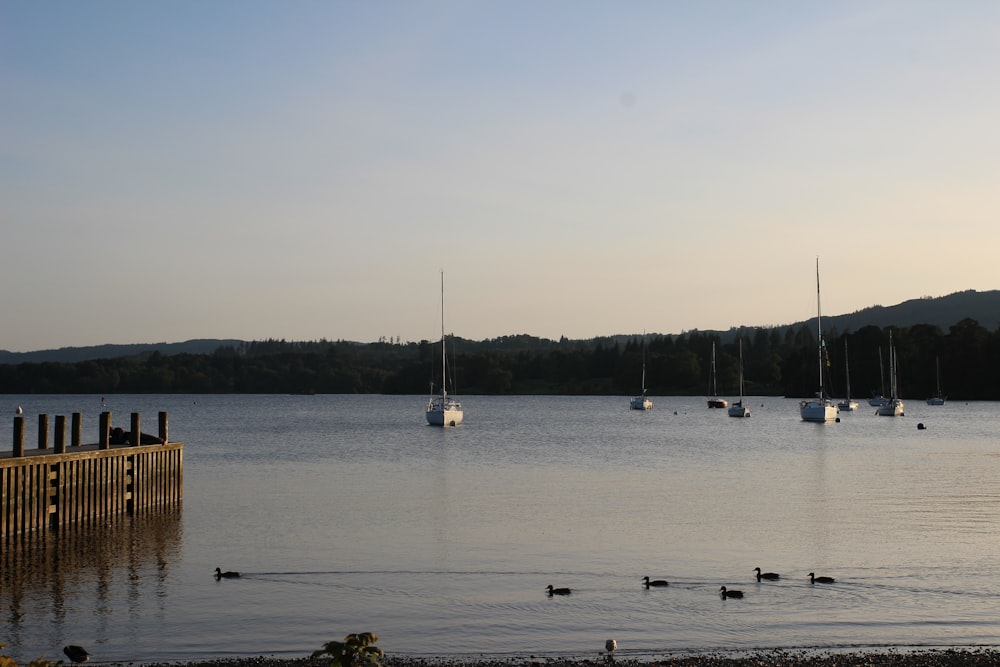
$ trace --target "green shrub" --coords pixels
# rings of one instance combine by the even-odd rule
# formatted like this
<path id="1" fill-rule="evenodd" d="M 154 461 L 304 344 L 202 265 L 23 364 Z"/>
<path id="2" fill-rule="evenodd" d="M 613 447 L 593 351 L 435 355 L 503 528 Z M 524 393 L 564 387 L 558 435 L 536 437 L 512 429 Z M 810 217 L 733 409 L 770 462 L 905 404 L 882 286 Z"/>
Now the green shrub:
<path id="1" fill-rule="evenodd" d="M 367 632 L 347 635 L 342 642 L 338 641 L 331 641 L 325 644 L 322 649 L 316 651 L 312 654 L 312 658 L 329 658 L 329 667 L 357 667 L 361 666 L 380 667 L 384 652 L 374 645 L 379 639 L 374 633 Z"/>

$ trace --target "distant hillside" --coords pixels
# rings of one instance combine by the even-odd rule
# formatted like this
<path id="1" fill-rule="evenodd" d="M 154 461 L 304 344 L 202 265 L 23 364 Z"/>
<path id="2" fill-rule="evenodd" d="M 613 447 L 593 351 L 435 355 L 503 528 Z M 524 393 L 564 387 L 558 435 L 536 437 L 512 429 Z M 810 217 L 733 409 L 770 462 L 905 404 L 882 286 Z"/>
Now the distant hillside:
<path id="1" fill-rule="evenodd" d="M 106 359 L 137 356 L 154 352 L 169 356 L 180 354 L 211 354 L 223 346 L 242 346 L 243 341 L 232 339 L 197 339 L 176 343 L 130 344 L 111 344 L 83 347 L 71 347 L 22 353 L 17 353 L 0 350 L 0 364 L 9 364 L 54 362 L 73 363 L 97 359 Z"/>
<path id="2" fill-rule="evenodd" d="M 830 317 L 824 316 L 824 328 L 836 328 L 838 332 L 855 331 L 865 326 L 888 327 L 907 327 L 919 324 L 937 325 L 947 334 L 950 327 L 964 319 L 971 317 L 990 332 L 1000 328 L 1000 290 L 981 292 L 969 290 L 935 298 L 928 297 L 909 300 L 897 305 L 886 307 L 878 305 L 860 310 L 854 313 Z"/>
<path id="3" fill-rule="evenodd" d="M 824 331 L 835 330 L 839 333 L 855 332 L 866 326 L 887 327 L 907 327 L 919 324 L 936 325 L 946 334 L 951 327 L 967 317 L 975 320 L 984 328 L 991 331 L 1000 329 L 1000 290 L 980 292 L 969 290 L 941 297 L 913 299 L 893 306 L 876 305 L 849 314 L 824 316 Z M 73 363 L 96 359 L 109 359 L 147 354 L 155 351 L 168 356 L 182 354 L 212 354 L 221 347 L 241 347 L 248 342 L 235 339 L 199 339 L 176 343 L 167 343 L 71 347 L 22 353 L 16 353 L 0 350 L 0 364 L 55 362 Z M 538 348 L 552 342 L 523 335 L 505 336 L 475 345 L 480 348 L 511 347 Z M 781 330 L 816 323 L 813 319 L 776 327 L 764 327 L 749 325 L 741 328 L 773 328 Z M 720 332 L 724 341 L 734 336 L 740 327 L 735 327 L 727 332 Z M 623 341 L 633 338 L 636 334 L 618 334 L 607 337 Z"/>

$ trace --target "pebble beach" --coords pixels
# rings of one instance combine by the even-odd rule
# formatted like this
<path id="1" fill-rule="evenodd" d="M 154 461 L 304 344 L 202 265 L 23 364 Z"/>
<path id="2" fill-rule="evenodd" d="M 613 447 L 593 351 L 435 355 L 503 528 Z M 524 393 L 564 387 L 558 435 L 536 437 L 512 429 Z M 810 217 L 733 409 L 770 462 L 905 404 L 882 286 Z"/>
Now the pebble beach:
<path id="1" fill-rule="evenodd" d="M 381 661 L 382 667 L 611 667 L 798 667 L 980 667 L 1000 665 L 1000 649 L 990 647 L 930 650 L 898 650 L 842 652 L 768 650 L 764 652 L 747 652 L 733 655 L 715 654 L 682 655 L 641 658 L 609 658 L 606 654 L 594 659 L 578 658 L 572 659 L 526 656 L 497 659 L 454 658 L 444 657 L 417 658 L 388 656 Z M 178 663 L 144 664 L 140 667 L 327 667 L 328 661 L 306 658 L 289 660 L 262 656 L 256 657 Z M 139 667 L 137 663 L 128 663 L 128 667 Z"/>

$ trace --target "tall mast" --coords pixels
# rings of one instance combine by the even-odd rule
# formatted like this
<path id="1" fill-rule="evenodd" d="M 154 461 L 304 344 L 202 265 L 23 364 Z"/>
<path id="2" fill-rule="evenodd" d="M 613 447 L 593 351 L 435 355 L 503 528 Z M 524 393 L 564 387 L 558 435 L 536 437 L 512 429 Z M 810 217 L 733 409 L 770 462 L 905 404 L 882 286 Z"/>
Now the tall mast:
<path id="1" fill-rule="evenodd" d="M 442 409 L 443 407 L 443 402 L 446 397 L 446 359 L 445 340 L 444 317 L 444 286 L 443 269 L 441 272 L 441 332 L 442 354 Z"/>
<path id="2" fill-rule="evenodd" d="M 821 324 L 820 282 L 818 263 L 818 256 L 816 262 L 817 303 L 817 324 L 818 346 L 818 359 L 819 381 L 819 397 L 824 398 L 823 381 L 823 363 L 822 352 L 823 344 Z"/>

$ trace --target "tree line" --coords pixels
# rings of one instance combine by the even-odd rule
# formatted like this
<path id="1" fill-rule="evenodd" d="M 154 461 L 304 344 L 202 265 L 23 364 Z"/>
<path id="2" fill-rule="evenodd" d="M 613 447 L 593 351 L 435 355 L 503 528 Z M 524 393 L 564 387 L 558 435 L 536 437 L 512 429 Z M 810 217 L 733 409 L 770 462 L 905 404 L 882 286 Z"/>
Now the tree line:
<path id="1" fill-rule="evenodd" d="M 643 366 L 649 395 L 708 395 L 713 343 L 715 347 L 718 392 L 722 395 L 738 394 L 739 345 L 742 340 L 745 394 L 806 397 L 817 391 L 819 367 L 825 369 L 824 385 L 831 396 L 844 396 L 849 361 L 851 395 L 860 398 L 889 391 L 888 364 L 890 330 L 897 360 L 899 393 L 903 398 L 922 399 L 935 393 L 939 366 L 943 392 L 954 400 L 1000 400 L 1000 385 L 992 379 L 1000 372 L 1000 329 L 991 332 L 972 319 L 964 319 L 945 331 L 934 325 L 887 327 L 865 326 L 854 332 L 824 331 L 822 362 L 815 330 L 804 325 L 780 328 L 743 328 L 725 333 L 696 331 L 680 334 L 555 341 L 522 335 L 476 341 L 449 338 L 449 365 L 456 394 L 634 395 L 640 392 Z M 339 341 L 294 342 L 274 339 L 224 346 L 209 354 L 166 355 L 156 352 L 130 357 L 98 359 L 72 363 L 50 362 L 0 365 L 0 394 L 52 393 L 351 393 L 420 394 L 440 385 L 440 341 L 362 343 Z"/>

